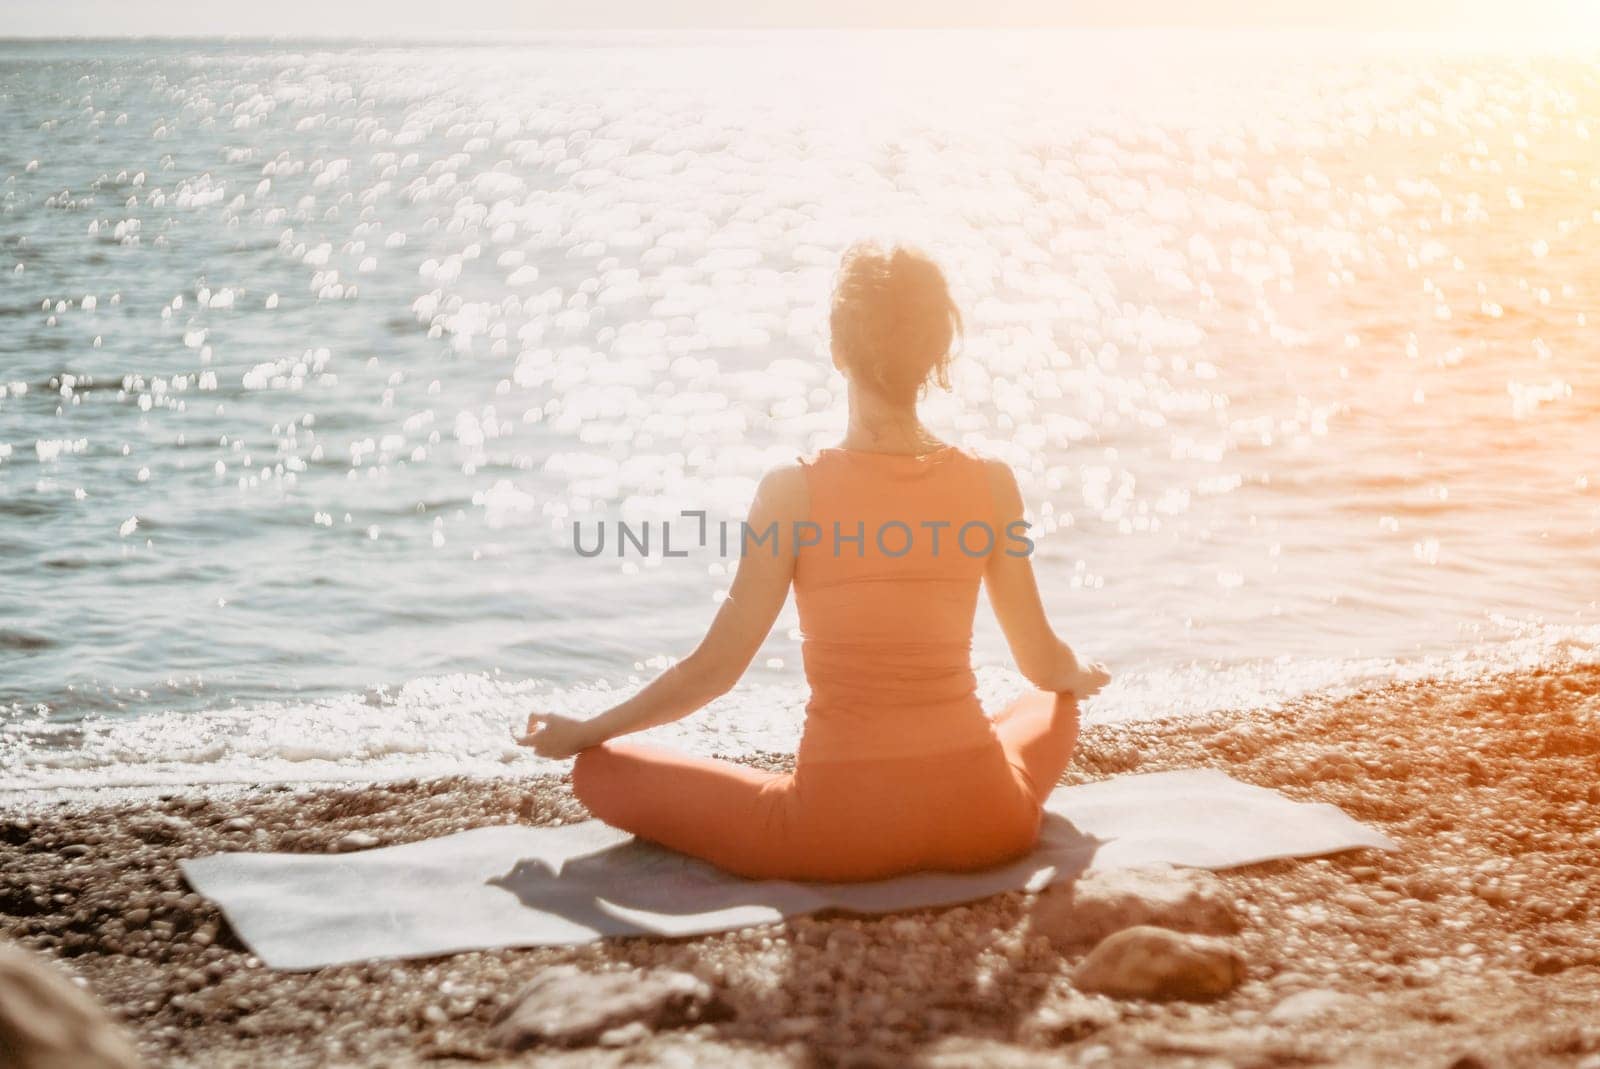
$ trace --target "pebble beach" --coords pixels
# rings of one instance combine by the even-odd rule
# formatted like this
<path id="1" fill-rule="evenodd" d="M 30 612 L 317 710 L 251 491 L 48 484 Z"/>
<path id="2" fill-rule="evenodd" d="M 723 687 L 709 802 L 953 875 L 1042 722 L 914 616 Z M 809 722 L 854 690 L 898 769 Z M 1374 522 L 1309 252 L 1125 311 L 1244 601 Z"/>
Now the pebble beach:
<path id="1" fill-rule="evenodd" d="M 216 38 L 0 39 L 0 807 L 0 1069 L 92 1069 L 86 1054 L 32 1062 L 16 1046 L 101 1036 L 95 1068 L 239 1066 L 1379 1066 L 1600 1068 L 1600 486 L 1592 291 L 1600 67 L 1586 37 L 1065 29 L 1047 31 L 581 33 L 450 41 Z M 841 437 L 850 389 L 831 361 L 827 304 L 842 249 L 872 235 L 924 245 L 945 267 L 965 323 L 951 382 L 922 406 L 932 431 L 1013 467 L 1038 541 L 1033 564 L 1060 633 L 1117 674 L 1090 704 L 1071 782 L 1197 766 L 1345 811 L 1400 845 L 1214 872 L 1093 873 L 1068 885 L 883 916 L 815 915 L 724 933 L 274 972 L 181 876 L 180 861 L 222 851 L 355 852 L 490 825 L 587 820 L 565 769 L 514 743 L 531 708 L 596 715 L 694 647 L 737 567 L 723 548 L 666 552 L 668 522 L 743 517 L 762 472 Z M 735 690 L 645 739 L 768 768 L 786 768 L 806 715 L 800 628 L 787 608 Z M 997 709 L 1023 684 L 997 624 L 980 611 L 971 645 L 981 701 Z M 582 555 L 578 530 L 655 522 L 662 553 Z M 52 989 L 81 1017 L 33 1013 Z"/>
<path id="2" fill-rule="evenodd" d="M 1090 727 L 1067 783 L 1132 771 L 1209 766 L 1300 799 L 1329 802 L 1394 836 L 1402 848 L 1173 876 L 1191 884 L 1159 926 L 1222 948 L 1239 970 L 1219 993 L 1123 998 L 1083 989 L 1089 944 L 1069 885 L 938 909 L 868 918 L 831 914 L 684 940 L 617 939 L 579 947 L 466 953 L 438 960 L 372 963 L 291 974 L 263 969 L 212 906 L 184 886 L 176 861 L 220 850 L 330 851 L 399 843 L 487 824 L 584 820 L 564 778 L 446 779 L 373 785 L 170 792 L 144 801 L 29 798 L 0 817 L 0 933 L 79 979 L 131 1035 L 149 1066 L 387 1066 L 456 1064 L 809 1066 L 1292 1065 L 1487 1067 L 1600 1065 L 1600 869 L 1600 666 L 1569 665 L 1445 682 L 1421 680 L 1218 716 Z M 522 988 L 558 968 L 585 977 L 678 970 L 701 981 L 715 1004 L 698 1022 L 606 1024 L 507 1042 L 497 1022 Z M 752 761 L 781 768 L 787 757 L 761 754 Z"/>

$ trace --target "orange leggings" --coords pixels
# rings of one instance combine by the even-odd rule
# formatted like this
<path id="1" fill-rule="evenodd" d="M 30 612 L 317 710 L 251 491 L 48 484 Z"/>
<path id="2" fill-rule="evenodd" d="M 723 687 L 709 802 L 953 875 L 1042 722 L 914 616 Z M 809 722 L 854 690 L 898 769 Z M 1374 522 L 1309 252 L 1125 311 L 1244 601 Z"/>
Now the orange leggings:
<path id="1" fill-rule="evenodd" d="M 966 871 L 1005 862 L 1025 854 L 1037 840 L 1044 801 L 1069 764 L 1078 738 L 1078 703 L 1072 696 L 1033 691 L 994 717 L 994 742 L 975 749 L 885 760 L 836 760 L 801 762 L 793 773 L 780 774 L 652 746 L 609 742 L 579 752 L 572 771 L 574 793 L 594 816 L 618 828 L 750 878 L 844 881 L 868 880 L 918 870 Z"/>

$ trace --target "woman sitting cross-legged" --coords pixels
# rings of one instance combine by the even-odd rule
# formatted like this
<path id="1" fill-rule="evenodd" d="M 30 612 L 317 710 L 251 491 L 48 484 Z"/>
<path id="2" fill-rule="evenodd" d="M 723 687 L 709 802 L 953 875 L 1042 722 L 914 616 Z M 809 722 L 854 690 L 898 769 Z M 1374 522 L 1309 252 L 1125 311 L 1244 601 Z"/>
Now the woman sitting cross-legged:
<path id="1" fill-rule="evenodd" d="M 842 441 L 765 474 L 750 509 L 747 531 L 766 540 L 746 542 L 731 588 L 700 646 L 632 697 L 592 719 L 534 712 L 522 741 L 547 758 L 574 756 L 574 793 L 596 818 L 749 878 L 868 880 L 916 870 L 971 870 L 1016 859 L 1036 843 L 1045 799 L 1068 765 L 1078 738 L 1079 700 L 1096 693 L 1110 678 L 1100 663 L 1081 663 L 1045 616 L 1029 557 L 1020 491 L 1008 466 L 936 439 L 920 422 L 916 405 L 928 382 L 947 385 L 946 367 L 960 319 L 938 266 L 917 252 L 856 245 L 845 256 L 830 315 L 833 362 L 848 380 L 849 425 Z M 766 637 L 793 586 L 810 697 L 793 773 L 778 774 L 653 746 L 614 741 L 620 736 L 683 718 L 734 686 Z M 977 698 L 969 651 L 980 582 L 990 600 L 1020 671 L 1036 688 L 990 719 Z"/>

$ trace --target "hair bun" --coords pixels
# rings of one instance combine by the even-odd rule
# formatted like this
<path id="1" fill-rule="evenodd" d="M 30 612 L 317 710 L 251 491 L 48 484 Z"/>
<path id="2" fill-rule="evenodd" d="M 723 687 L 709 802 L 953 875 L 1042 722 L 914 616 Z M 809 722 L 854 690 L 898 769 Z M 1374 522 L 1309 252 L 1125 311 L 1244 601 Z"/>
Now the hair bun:
<path id="1" fill-rule="evenodd" d="M 962 324 L 941 269 L 927 254 L 898 244 L 888 251 L 875 244 L 864 242 L 851 246 L 844 255 L 832 303 L 830 326 L 834 350 L 848 371 L 897 400 L 914 400 L 930 380 L 948 389 L 948 365 L 952 343 Z"/>

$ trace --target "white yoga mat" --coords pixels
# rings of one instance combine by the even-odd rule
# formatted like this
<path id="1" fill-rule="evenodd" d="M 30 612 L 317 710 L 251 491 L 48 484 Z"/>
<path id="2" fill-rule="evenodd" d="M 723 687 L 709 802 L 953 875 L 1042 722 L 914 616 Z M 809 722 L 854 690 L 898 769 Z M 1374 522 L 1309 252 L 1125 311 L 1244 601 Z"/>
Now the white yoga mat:
<path id="1" fill-rule="evenodd" d="M 217 903 L 244 942 L 268 967 L 310 969 L 362 960 L 429 957 L 475 949 L 577 944 L 612 935 L 681 936 L 747 926 L 828 908 L 874 913 L 964 902 L 1015 889 L 1037 890 L 1093 869 L 1169 865 L 1224 869 L 1274 859 L 1326 854 L 1359 847 L 1395 849 L 1395 842 L 1330 805 L 1294 802 L 1269 789 L 1243 784 L 1216 770 L 1182 770 L 1120 777 L 1054 791 L 1038 847 L 1015 863 L 971 873 L 917 873 L 864 884 L 745 880 L 594 821 L 555 827 L 499 826 L 476 829 L 431 840 L 349 854 L 222 853 L 180 863 L 194 889 Z"/>

